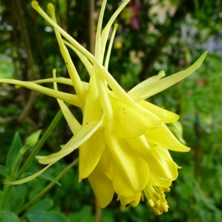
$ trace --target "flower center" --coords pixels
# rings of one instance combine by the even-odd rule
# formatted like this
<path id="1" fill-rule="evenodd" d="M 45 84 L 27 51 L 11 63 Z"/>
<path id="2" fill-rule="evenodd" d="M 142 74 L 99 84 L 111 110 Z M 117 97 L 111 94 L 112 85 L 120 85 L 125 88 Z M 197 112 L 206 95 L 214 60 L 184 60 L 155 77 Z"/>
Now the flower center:
<path id="1" fill-rule="evenodd" d="M 160 187 L 154 186 L 150 184 L 149 183 L 143 191 L 143 194 L 147 201 L 147 206 L 151 208 L 156 215 L 160 215 L 164 212 L 167 212 L 169 207 L 165 197 L 165 192 L 169 192 L 170 190 L 170 188 L 168 187 Z"/>

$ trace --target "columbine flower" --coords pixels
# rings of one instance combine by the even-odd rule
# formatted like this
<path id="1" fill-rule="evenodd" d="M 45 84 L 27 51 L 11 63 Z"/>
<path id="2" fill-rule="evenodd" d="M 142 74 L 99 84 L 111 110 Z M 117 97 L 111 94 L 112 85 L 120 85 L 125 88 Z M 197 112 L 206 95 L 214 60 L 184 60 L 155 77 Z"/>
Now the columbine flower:
<path id="1" fill-rule="evenodd" d="M 36 1 L 32 1 L 33 8 L 53 26 L 60 49 L 69 73 L 70 78 L 57 77 L 54 69 L 53 78 L 29 82 L 7 79 L 0 79 L 1 82 L 22 86 L 56 98 L 73 134 L 72 138 L 57 152 L 46 156 L 37 156 L 38 161 L 42 164 L 47 164 L 44 169 L 29 177 L 10 184 L 17 184 L 29 181 L 42 173 L 49 167 L 79 147 L 79 180 L 88 178 L 101 207 L 107 206 L 111 201 L 115 192 L 123 207 L 129 204 L 136 206 L 141 200 L 145 200 L 157 215 L 169 210 L 164 193 L 169 191 L 172 183 L 178 176 L 178 166 L 171 158 L 169 151 L 186 152 L 190 149 L 180 142 L 171 132 L 167 126 L 168 123 L 176 123 L 180 116 L 176 114 L 149 103 L 146 99 L 166 89 L 190 75 L 200 66 L 206 56 L 206 52 L 192 65 L 185 70 L 166 77 L 163 71 L 156 75 L 140 83 L 128 92 L 125 92 L 108 71 L 110 53 L 117 26 L 114 26 L 107 50 L 107 41 L 112 26 L 116 18 L 130 0 L 126 0 L 114 13 L 103 29 L 102 24 L 106 1 L 103 2 L 99 18 L 96 36 L 95 55 L 91 54 L 57 24 L 53 4 L 48 4 L 49 16 L 42 10 Z M 89 73 L 90 79 L 88 83 L 82 81 L 70 57 L 67 46 L 77 54 Z M 83 115 L 83 120 L 80 124 L 64 102 L 81 108 Z M 76 93 L 75 95 L 59 91 L 57 87 L 58 83 L 70 85 L 74 87 Z M 39 84 L 53 82 L 54 89 L 47 88 Z"/>

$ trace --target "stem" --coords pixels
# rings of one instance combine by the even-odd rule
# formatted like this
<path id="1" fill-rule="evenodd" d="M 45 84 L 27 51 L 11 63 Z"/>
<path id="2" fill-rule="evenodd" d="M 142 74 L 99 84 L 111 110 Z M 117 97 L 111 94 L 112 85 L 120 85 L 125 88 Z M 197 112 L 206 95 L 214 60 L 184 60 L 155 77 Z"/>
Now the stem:
<path id="1" fill-rule="evenodd" d="M 94 50 L 95 36 L 95 20 L 94 22 L 95 15 L 94 17 L 95 13 L 95 0 L 89 0 L 89 48 L 91 53 L 94 54 Z"/>
<path id="2" fill-rule="evenodd" d="M 102 214 L 101 209 L 99 205 L 97 200 L 95 201 L 96 207 L 95 205 L 96 209 L 96 222 L 101 222 L 102 221 L 102 217 L 101 212 Z"/>
<path id="3" fill-rule="evenodd" d="M 78 159 L 76 159 L 68 165 L 55 179 L 55 180 L 51 182 L 39 193 L 26 204 L 17 212 L 18 216 L 20 214 L 27 209 L 36 202 L 50 190 L 56 183 L 58 181 L 73 167 L 78 163 Z"/>
<path id="4" fill-rule="evenodd" d="M 194 159 L 195 167 L 195 171 L 194 171 L 196 179 L 199 180 L 201 177 L 201 149 L 199 141 L 200 141 L 201 136 L 200 127 L 200 123 L 198 109 L 195 114 L 194 131 L 196 138 L 196 143 L 194 147 L 195 147 L 194 152 Z"/>
<path id="5" fill-rule="evenodd" d="M 30 155 L 21 168 L 18 173 L 18 178 L 20 177 L 29 166 L 35 157 L 36 155 L 40 150 L 52 132 L 60 119 L 62 115 L 61 109 L 60 111 L 58 111 L 56 115 L 47 129 L 44 134 L 41 138 L 38 143 L 34 148 L 34 149 Z"/>

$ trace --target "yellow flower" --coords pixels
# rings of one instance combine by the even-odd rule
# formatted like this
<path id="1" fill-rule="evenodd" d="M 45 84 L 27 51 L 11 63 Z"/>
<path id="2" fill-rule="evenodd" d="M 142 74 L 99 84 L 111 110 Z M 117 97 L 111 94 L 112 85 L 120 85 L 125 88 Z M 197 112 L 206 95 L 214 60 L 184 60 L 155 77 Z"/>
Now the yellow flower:
<path id="1" fill-rule="evenodd" d="M 140 83 L 128 92 L 125 92 L 108 71 L 109 58 L 117 26 L 115 24 L 107 47 L 109 34 L 114 21 L 130 0 L 126 0 L 114 13 L 104 28 L 102 24 L 106 1 L 103 2 L 98 22 L 95 47 L 95 55 L 91 54 L 57 24 L 53 4 L 48 5 L 50 17 L 40 8 L 37 1 L 32 2 L 33 8 L 53 26 L 60 49 L 69 73 L 70 78 L 57 77 L 54 69 L 53 78 L 27 82 L 0 78 L 0 82 L 13 84 L 34 90 L 56 98 L 74 136 L 57 152 L 46 156 L 37 156 L 39 163 L 47 165 L 42 170 L 31 176 L 10 184 L 17 184 L 29 181 L 39 175 L 62 158 L 79 148 L 79 181 L 87 177 L 101 207 L 107 206 L 111 201 L 115 193 L 123 206 L 130 204 L 135 206 L 142 200 L 146 199 L 147 203 L 157 215 L 167 211 L 168 207 L 164 193 L 170 190 L 169 188 L 178 175 L 178 167 L 171 157 L 169 151 L 186 152 L 190 149 L 180 142 L 171 132 L 167 126 L 168 123 L 176 123 L 180 117 L 176 114 L 149 103 L 146 99 L 166 89 L 190 75 L 201 65 L 207 53 L 205 53 L 192 65 L 185 70 L 166 77 L 163 71 L 156 75 Z M 67 46 L 77 54 L 89 73 L 90 79 L 88 83 L 82 81 L 70 57 Z M 83 122 L 80 124 L 64 102 L 81 108 L 83 115 Z M 76 93 L 75 95 L 59 91 L 57 87 L 58 83 L 70 85 L 74 87 Z M 54 89 L 49 88 L 39 85 L 51 81 L 54 85 Z"/>

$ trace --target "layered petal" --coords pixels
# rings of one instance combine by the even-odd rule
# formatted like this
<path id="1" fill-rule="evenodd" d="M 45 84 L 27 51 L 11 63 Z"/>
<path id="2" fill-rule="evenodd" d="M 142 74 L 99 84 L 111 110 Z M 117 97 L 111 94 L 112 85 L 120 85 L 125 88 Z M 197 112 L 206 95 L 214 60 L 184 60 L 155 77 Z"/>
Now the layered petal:
<path id="1" fill-rule="evenodd" d="M 130 204 L 130 205 L 135 206 L 137 206 L 139 203 L 140 202 L 142 193 L 140 192 L 138 192 L 131 196 L 124 196 L 118 195 L 118 201 L 119 199 L 121 204 L 124 208 L 125 207 Z"/>
<path id="2" fill-rule="evenodd" d="M 165 124 L 162 124 L 157 127 L 148 130 L 145 135 L 148 141 L 158 145 L 167 149 L 179 152 L 187 152 L 191 149 L 178 141 L 178 140 L 171 132 L 167 127 Z"/>
<path id="3" fill-rule="evenodd" d="M 175 122 L 179 119 L 179 115 L 176 114 L 160 107 L 153 104 L 144 100 L 142 101 L 140 101 L 139 104 L 141 105 L 145 108 L 153 113 L 160 118 L 162 122 L 166 123 L 170 123 Z"/>
<path id="4" fill-rule="evenodd" d="M 103 130 L 100 129 L 91 136 L 91 138 L 90 138 L 81 145 L 79 149 L 79 180 L 81 180 L 89 176 L 95 168 L 97 165 L 104 150 L 106 145 L 105 143 Z"/>
<path id="5" fill-rule="evenodd" d="M 99 121 L 101 118 L 103 114 L 102 112 L 102 108 L 100 103 L 100 99 L 94 76 L 90 80 L 89 86 L 87 91 L 83 109 L 83 123 L 86 124 L 89 122 L 94 121 Z"/>
<path id="6" fill-rule="evenodd" d="M 115 99 L 112 99 L 112 107 L 114 111 L 114 131 L 116 135 L 122 138 L 134 138 L 143 134 L 147 131 L 148 128 L 152 128 L 155 127 L 161 123 L 161 120 L 154 114 L 148 110 L 136 104 L 134 106 L 128 105 Z"/>
<path id="7" fill-rule="evenodd" d="M 113 159 L 113 163 L 112 178 L 114 190 L 120 195 L 125 196 L 131 196 L 140 191 L 144 189 L 148 181 L 149 175 L 149 168 L 147 163 L 140 156 L 135 153 L 128 150 L 128 145 L 124 141 L 120 141 L 114 136 L 106 135 L 107 145 L 109 149 Z"/>
<path id="8" fill-rule="evenodd" d="M 171 185 L 172 181 L 176 179 L 178 175 L 178 168 L 177 164 L 173 161 L 170 155 L 168 150 L 159 146 L 151 144 L 148 143 L 145 136 L 142 136 L 135 139 L 129 139 L 127 140 L 129 152 L 135 152 L 146 162 L 149 167 L 149 183 L 154 185 L 156 186 L 167 187 Z"/>
<path id="9" fill-rule="evenodd" d="M 165 72 L 164 71 L 160 71 L 158 74 L 158 75 L 153 76 L 141 82 L 132 88 L 128 93 L 131 97 L 132 98 L 136 100 L 143 100 L 144 96 L 145 92 L 146 94 L 147 88 L 148 90 L 150 85 L 151 86 L 156 83 L 162 78 L 165 76 Z"/>
<path id="10" fill-rule="evenodd" d="M 167 187 L 171 186 L 172 181 L 174 181 L 178 176 L 178 166 L 172 159 L 168 150 L 164 148 L 157 146 L 150 146 L 149 151 L 146 156 L 143 157 L 147 159 L 146 160 L 150 167 L 150 172 L 149 183 L 155 186 L 162 187 Z"/>
<path id="11" fill-rule="evenodd" d="M 89 175 L 88 179 L 92 188 L 94 192 L 100 207 L 104 208 L 105 207 L 110 203 L 113 197 L 114 193 L 114 189 L 112 183 L 112 182 L 106 175 L 103 170 L 98 165 L 93 172 Z"/>

